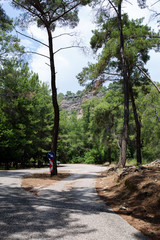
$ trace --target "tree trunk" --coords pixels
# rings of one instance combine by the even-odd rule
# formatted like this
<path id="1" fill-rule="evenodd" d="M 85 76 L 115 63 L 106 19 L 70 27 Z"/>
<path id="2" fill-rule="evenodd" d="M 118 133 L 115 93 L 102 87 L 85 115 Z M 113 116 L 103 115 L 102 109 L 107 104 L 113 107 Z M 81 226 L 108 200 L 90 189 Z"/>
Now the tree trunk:
<path id="1" fill-rule="evenodd" d="M 58 139 L 59 125 L 59 108 L 57 98 L 56 80 L 55 66 L 54 61 L 53 47 L 52 36 L 51 30 L 47 28 L 48 33 L 49 47 L 50 60 L 51 76 L 51 82 L 52 96 L 52 100 L 54 111 L 54 120 L 53 133 L 52 137 L 51 150 L 55 155 L 54 159 L 53 160 L 53 172 L 50 174 L 53 175 L 57 175 L 57 166 L 56 161 L 57 143 Z"/>
<path id="2" fill-rule="evenodd" d="M 136 107 L 134 98 L 133 91 L 131 83 L 129 85 L 129 92 L 132 104 L 132 105 L 134 116 L 136 127 L 136 149 L 137 165 L 141 164 L 142 163 L 141 154 L 141 126 L 138 116 Z"/>
<path id="3" fill-rule="evenodd" d="M 109 145 L 108 149 L 107 154 L 108 152 L 107 156 L 108 154 L 108 160 L 107 158 L 108 161 L 110 165 L 112 161 L 111 158 L 111 147 Z"/>
<path id="4" fill-rule="evenodd" d="M 120 45 L 120 54 L 122 67 L 123 81 L 124 100 L 124 119 L 122 135 L 121 144 L 121 148 L 119 161 L 118 166 L 121 167 L 125 167 L 126 162 L 127 146 L 128 132 L 129 114 L 129 98 L 128 83 L 127 70 L 127 66 L 125 57 L 124 52 L 124 43 L 123 30 L 121 13 L 121 9 L 122 1 L 120 1 L 118 5 L 118 17 L 119 27 Z"/>

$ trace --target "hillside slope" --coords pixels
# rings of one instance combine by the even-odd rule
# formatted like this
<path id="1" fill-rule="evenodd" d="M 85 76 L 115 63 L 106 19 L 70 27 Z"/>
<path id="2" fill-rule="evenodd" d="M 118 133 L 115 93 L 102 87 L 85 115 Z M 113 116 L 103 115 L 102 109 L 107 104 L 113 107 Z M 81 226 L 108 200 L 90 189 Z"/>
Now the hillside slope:
<path id="1" fill-rule="evenodd" d="M 132 225 L 137 229 L 147 235 L 154 240 L 160 240 L 160 160 L 157 160 L 147 165 L 145 165 L 138 167 L 127 167 L 123 169 L 119 169 L 116 167 L 109 167 L 108 171 L 101 173 L 98 179 L 96 188 L 99 195 L 103 198 L 107 205 L 112 207 L 115 212 L 120 215 Z"/>

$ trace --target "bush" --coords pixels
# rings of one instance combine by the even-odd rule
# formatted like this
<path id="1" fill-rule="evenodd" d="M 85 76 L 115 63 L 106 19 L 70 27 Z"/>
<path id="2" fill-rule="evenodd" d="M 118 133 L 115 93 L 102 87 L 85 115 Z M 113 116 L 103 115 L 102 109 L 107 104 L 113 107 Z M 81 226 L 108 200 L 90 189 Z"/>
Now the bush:
<path id="1" fill-rule="evenodd" d="M 84 158 L 84 162 L 90 164 L 101 164 L 105 162 L 106 158 L 106 154 L 104 150 L 102 149 L 93 149 L 95 148 L 92 149 L 88 152 L 85 153 Z"/>
<path id="2" fill-rule="evenodd" d="M 83 157 L 78 156 L 74 156 L 71 160 L 70 162 L 73 164 L 76 163 L 83 163 L 84 161 Z"/>
<path id="3" fill-rule="evenodd" d="M 94 156 L 92 156 L 92 152 L 86 152 L 84 156 L 84 162 L 87 164 L 94 164 L 95 162 Z"/>

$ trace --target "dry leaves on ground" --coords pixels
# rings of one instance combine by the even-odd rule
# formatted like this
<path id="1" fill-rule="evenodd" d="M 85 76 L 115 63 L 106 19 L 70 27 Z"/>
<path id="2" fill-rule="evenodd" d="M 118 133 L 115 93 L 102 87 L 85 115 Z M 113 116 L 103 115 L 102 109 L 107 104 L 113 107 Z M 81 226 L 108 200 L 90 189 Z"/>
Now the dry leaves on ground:
<path id="1" fill-rule="evenodd" d="M 99 195 L 103 198 L 107 205 L 111 206 L 115 212 L 122 216 L 126 220 L 137 229 L 150 237 L 151 239 L 158 240 L 160 239 L 160 167 L 152 166 L 147 166 L 138 168 L 134 167 L 126 168 L 122 170 L 115 168 L 111 168 L 110 170 L 103 173 L 98 178 L 96 187 Z"/>
<path id="2" fill-rule="evenodd" d="M 21 185 L 25 190 L 32 192 L 36 195 L 37 195 L 40 190 L 40 189 L 45 188 L 52 184 L 65 178 L 69 176 L 70 176 L 70 174 L 66 172 L 61 171 L 61 172 L 57 173 L 59 174 L 51 177 L 50 175 L 51 174 L 46 172 L 42 173 L 37 173 L 26 175 L 23 177 Z"/>

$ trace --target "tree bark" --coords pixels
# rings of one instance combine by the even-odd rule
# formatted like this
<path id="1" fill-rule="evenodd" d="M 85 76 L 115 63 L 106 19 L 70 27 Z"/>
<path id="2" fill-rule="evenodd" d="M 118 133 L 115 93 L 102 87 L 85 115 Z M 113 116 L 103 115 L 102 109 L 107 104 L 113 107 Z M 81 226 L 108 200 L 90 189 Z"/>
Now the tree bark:
<path id="1" fill-rule="evenodd" d="M 57 166 L 56 161 L 57 143 L 58 139 L 59 125 L 59 107 L 57 99 L 56 79 L 55 67 L 54 58 L 53 49 L 52 34 L 50 29 L 48 27 L 47 29 L 48 34 L 49 48 L 50 59 L 51 77 L 51 82 L 52 96 L 52 100 L 54 111 L 54 121 L 53 132 L 51 146 L 51 150 L 55 155 L 54 159 L 53 160 L 53 172 L 50 174 L 53 175 L 57 175 Z"/>
<path id="2" fill-rule="evenodd" d="M 129 92 L 132 104 L 132 108 L 133 110 L 134 116 L 136 127 L 136 151 L 137 165 L 141 164 L 142 163 L 141 152 L 141 123 L 140 123 L 137 111 L 136 105 L 135 103 L 133 91 L 131 83 L 129 85 Z"/>
<path id="3" fill-rule="evenodd" d="M 118 166 L 121 167 L 125 167 L 126 162 L 127 146 L 128 132 L 129 114 L 129 96 L 128 83 L 127 70 L 127 66 L 124 51 L 124 42 L 123 29 L 122 22 L 121 9 L 122 1 L 119 1 L 118 6 L 118 21 L 119 27 L 120 45 L 120 54 L 122 67 L 123 81 L 124 100 L 124 120 L 122 133 L 121 146 L 120 156 Z"/>
<path id="4" fill-rule="evenodd" d="M 111 158 L 111 147 L 109 145 L 108 149 L 107 154 L 108 152 L 108 159 L 107 159 L 110 165 L 112 161 Z"/>

